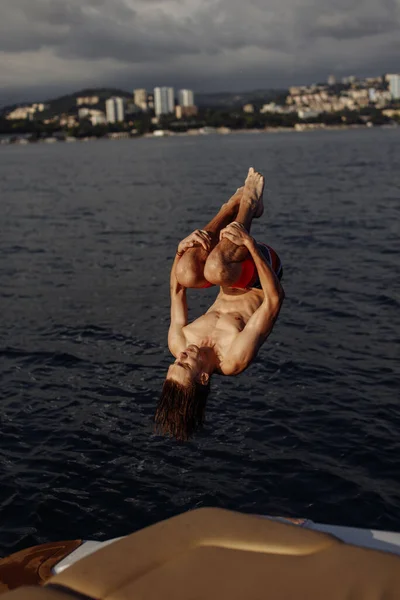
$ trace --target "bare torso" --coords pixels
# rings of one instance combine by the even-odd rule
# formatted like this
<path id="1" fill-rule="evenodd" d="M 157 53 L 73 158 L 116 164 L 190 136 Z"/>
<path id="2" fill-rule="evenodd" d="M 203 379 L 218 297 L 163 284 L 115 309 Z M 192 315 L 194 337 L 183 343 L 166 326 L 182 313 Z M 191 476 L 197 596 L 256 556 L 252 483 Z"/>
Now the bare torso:
<path id="1" fill-rule="evenodd" d="M 184 327 L 183 331 L 187 344 L 194 344 L 200 347 L 204 346 L 213 347 L 220 363 L 220 372 L 224 374 L 224 364 L 227 360 L 229 351 L 237 336 L 244 328 L 250 318 L 263 302 L 264 294 L 262 290 L 254 288 L 242 290 L 229 288 L 221 291 L 216 300 L 206 313 Z"/>

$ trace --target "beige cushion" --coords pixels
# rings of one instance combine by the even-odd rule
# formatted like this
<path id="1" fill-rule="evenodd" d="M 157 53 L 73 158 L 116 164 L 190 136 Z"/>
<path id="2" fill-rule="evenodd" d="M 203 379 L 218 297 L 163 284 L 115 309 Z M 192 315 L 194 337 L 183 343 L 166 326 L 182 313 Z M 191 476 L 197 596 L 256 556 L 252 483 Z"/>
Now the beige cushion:
<path id="1" fill-rule="evenodd" d="M 226 600 L 400 600 L 400 558 L 390 554 L 358 548 L 343 543 L 331 536 L 258 517 L 217 509 L 200 509 L 173 518 L 144 529 L 114 543 L 81 560 L 50 580 L 96 599 L 107 600 L 189 600 L 195 599 Z M 3 600 L 9 600 L 6 593 Z M 23 600 L 31 600 L 28 595 Z"/>

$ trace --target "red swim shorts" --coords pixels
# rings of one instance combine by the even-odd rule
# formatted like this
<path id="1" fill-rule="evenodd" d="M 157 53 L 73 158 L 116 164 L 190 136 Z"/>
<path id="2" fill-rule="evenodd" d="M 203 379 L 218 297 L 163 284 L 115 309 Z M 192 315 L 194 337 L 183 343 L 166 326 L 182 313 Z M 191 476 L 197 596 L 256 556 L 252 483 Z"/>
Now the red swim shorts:
<path id="1" fill-rule="evenodd" d="M 252 258 L 249 257 L 241 263 L 241 272 L 240 276 L 232 286 L 236 288 L 261 288 L 262 287 L 258 276 L 255 264 Z M 265 244 L 257 242 L 258 249 L 277 276 L 279 280 L 282 278 L 283 270 L 281 261 L 278 255 L 273 248 Z M 205 288 L 212 287 L 213 284 L 209 283 L 203 286 Z"/>

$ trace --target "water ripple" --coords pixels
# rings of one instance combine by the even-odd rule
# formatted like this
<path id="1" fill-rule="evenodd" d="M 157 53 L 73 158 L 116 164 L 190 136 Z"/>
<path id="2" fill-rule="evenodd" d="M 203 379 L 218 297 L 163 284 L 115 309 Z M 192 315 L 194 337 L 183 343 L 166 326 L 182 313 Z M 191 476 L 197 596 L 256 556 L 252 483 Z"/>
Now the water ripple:
<path id="1" fill-rule="evenodd" d="M 340 132 L 215 138 L 121 141 L 87 146 L 0 147 L 2 214 L 0 242 L 0 365 L 1 371 L 0 514 L 2 525 L 0 552 L 4 553 L 51 540 L 73 538 L 104 539 L 124 534 L 187 509 L 210 505 L 252 512 L 301 516 L 327 522 L 400 530 L 400 457 L 399 358 L 398 198 L 400 165 L 400 141 L 397 130 Z M 154 435 L 151 418 L 170 359 L 166 344 L 169 316 L 169 269 L 178 240 L 210 218 L 241 182 L 250 163 L 265 171 L 268 177 L 267 216 L 253 225 L 252 234 L 275 247 L 284 261 L 286 301 L 275 329 L 251 368 L 240 376 L 213 380 L 205 430 L 185 445 Z M 215 290 L 189 292 L 190 315 L 195 317 L 210 304 Z"/>

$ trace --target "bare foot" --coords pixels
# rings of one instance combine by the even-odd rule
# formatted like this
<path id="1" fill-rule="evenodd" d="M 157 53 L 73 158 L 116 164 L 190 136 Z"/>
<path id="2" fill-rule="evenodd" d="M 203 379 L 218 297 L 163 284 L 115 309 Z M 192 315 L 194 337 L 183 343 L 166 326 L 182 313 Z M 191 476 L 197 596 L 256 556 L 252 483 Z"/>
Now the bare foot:
<path id="1" fill-rule="evenodd" d="M 243 196 L 250 202 L 254 210 L 254 218 L 258 218 L 261 217 L 264 211 L 263 199 L 263 195 L 264 185 L 265 181 L 263 175 L 257 172 L 251 167 L 249 170 L 248 175 L 245 182 L 245 187 L 243 192 Z"/>

